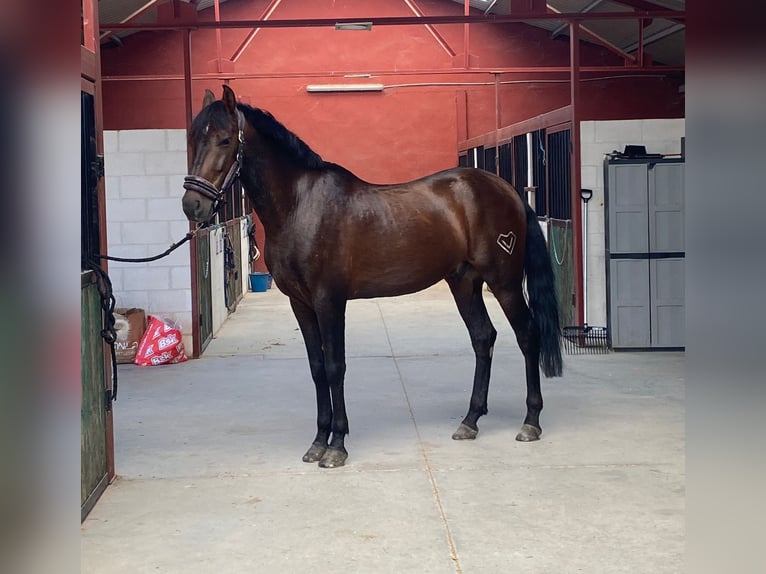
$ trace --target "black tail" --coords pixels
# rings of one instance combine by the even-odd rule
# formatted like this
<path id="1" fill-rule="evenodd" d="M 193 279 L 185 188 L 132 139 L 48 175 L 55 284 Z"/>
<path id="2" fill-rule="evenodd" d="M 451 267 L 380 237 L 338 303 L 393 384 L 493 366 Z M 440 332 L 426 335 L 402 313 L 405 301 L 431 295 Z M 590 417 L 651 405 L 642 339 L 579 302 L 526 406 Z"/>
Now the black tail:
<path id="1" fill-rule="evenodd" d="M 546 242 L 534 211 L 527 205 L 527 228 L 524 266 L 527 279 L 527 290 L 532 317 L 540 336 L 540 365 L 546 377 L 562 376 L 562 360 L 560 340 L 561 333 L 554 278 Z"/>

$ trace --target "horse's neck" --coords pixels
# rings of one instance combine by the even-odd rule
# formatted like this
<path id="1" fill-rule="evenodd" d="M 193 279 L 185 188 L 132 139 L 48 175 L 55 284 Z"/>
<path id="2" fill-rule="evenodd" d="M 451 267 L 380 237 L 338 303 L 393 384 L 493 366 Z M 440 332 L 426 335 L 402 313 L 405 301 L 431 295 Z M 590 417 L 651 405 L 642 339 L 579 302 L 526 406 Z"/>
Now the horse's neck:
<path id="1" fill-rule="evenodd" d="M 284 163 L 275 158 L 266 156 L 263 161 L 249 163 L 245 161 L 242 174 L 242 181 L 255 211 L 267 231 L 277 232 L 284 226 L 296 203 L 295 196 L 295 181 L 297 177 L 295 172 L 286 168 Z"/>

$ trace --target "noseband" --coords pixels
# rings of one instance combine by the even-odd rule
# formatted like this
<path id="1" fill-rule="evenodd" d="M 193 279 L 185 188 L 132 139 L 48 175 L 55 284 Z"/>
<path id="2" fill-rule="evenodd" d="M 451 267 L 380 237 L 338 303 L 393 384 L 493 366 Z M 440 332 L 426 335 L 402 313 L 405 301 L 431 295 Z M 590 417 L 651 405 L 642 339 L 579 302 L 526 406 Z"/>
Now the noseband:
<path id="1" fill-rule="evenodd" d="M 186 175 L 183 186 L 187 191 L 194 191 L 213 201 L 214 205 L 212 210 L 211 217 L 219 211 L 225 201 L 225 195 L 239 176 L 244 148 L 244 115 L 237 109 L 238 127 L 238 147 L 236 157 L 229 170 L 219 190 L 213 183 L 202 177 L 195 175 Z"/>

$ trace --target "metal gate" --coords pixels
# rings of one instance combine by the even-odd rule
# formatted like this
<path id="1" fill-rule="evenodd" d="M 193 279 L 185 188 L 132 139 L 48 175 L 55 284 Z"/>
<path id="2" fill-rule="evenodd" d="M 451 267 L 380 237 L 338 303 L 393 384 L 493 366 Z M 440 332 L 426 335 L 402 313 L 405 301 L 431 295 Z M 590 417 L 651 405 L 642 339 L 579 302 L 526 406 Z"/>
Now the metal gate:
<path id="1" fill-rule="evenodd" d="M 225 247 L 226 253 L 224 258 L 225 272 L 225 289 L 226 305 L 229 312 L 234 312 L 243 293 L 242 284 L 243 279 L 240 272 L 242 256 L 241 253 L 241 219 L 237 218 L 227 222 L 226 229 L 227 239 Z"/>
<path id="2" fill-rule="evenodd" d="M 197 278 L 198 316 L 200 348 L 200 355 L 212 338 L 213 331 L 212 322 L 212 299 L 210 249 L 210 239 L 209 232 L 206 228 L 196 235 L 197 271 Z"/>
<path id="3" fill-rule="evenodd" d="M 111 429 L 111 412 L 107 412 L 108 405 L 109 377 L 105 345 L 101 335 L 104 324 L 104 312 L 98 287 L 96 273 L 90 269 L 101 249 L 101 236 L 99 200 L 99 183 L 101 172 L 96 143 L 95 102 L 93 93 L 82 91 L 81 96 L 81 256 L 83 262 L 81 268 L 81 508 L 81 519 L 85 518 L 107 485 L 113 472 L 113 459 Z"/>
<path id="4" fill-rule="evenodd" d="M 512 168 L 513 178 L 511 182 L 516 188 L 519 193 L 523 198 L 526 195 L 524 190 L 527 186 L 527 164 L 528 166 L 527 150 L 526 135 L 515 135 L 512 141 L 512 149 L 513 164 Z"/>
<path id="5" fill-rule="evenodd" d="M 108 484 L 107 429 L 107 414 L 105 406 L 105 389 L 104 382 L 107 375 L 105 364 L 104 344 L 100 334 L 103 324 L 103 318 L 100 297 L 95 283 L 96 275 L 89 271 L 82 274 L 81 303 L 81 375 L 82 387 L 81 410 L 81 516 L 83 520 Z"/>
<path id="6" fill-rule="evenodd" d="M 547 150 L 548 214 L 552 219 L 571 220 L 571 176 L 570 129 L 560 130 L 547 135 Z"/>
<path id="7" fill-rule="evenodd" d="M 499 164 L 498 175 L 507 182 L 513 184 L 513 170 L 511 150 L 511 143 L 504 143 L 499 146 L 498 156 L 499 158 Z"/>
<path id="8" fill-rule="evenodd" d="M 551 260 L 554 272 L 561 322 L 563 326 L 572 325 L 576 322 L 576 297 L 574 279 L 574 256 L 571 213 L 571 170 L 570 129 L 565 129 L 545 134 L 547 143 L 545 157 L 546 188 L 545 201 L 541 205 L 538 198 L 538 205 L 547 207 L 547 214 L 550 219 L 548 241 Z M 542 138 L 536 141 L 540 146 Z"/>
<path id="9" fill-rule="evenodd" d="M 491 173 L 495 174 L 497 169 L 496 162 L 496 147 L 488 147 L 484 149 L 484 156 L 483 169 Z"/>

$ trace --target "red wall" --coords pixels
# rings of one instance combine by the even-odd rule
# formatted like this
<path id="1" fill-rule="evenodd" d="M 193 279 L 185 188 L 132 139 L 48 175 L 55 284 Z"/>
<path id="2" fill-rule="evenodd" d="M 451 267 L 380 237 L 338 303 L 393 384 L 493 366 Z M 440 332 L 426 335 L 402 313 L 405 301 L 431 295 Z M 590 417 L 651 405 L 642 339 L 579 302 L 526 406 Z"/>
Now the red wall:
<path id="1" fill-rule="evenodd" d="M 453 67 L 463 65 L 463 25 L 447 25 L 436 27 L 457 55 L 454 59 L 440 47 L 424 26 L 378 27 L 368 32 L 313 28 L 293 29 L 261 29 L 235 66 L 235 74 L 256 74 L 257 78 L 231 80 L 231 85 L 243 102 L 268 110 L 326 159 L 343 165 L 364 179 L 383 183 L 410 179 L 457 164 L 456 141 L 491 131 L 495 126 L 495 77 L 488 73 L 469 73 Z M 128 75 L 179 75 L 183 73 L 182 33 L 176 32 L 142 32 L 124 38 L 124 46 L 102 50 L 105 129 L 185 128 L 183 83 L 179 80 L 153 80 L 115 81 L 116 77 Z M 470 26 L 471 68 L 569 66 L 569 39 L 550 40 L 548 32 L 524 24 L 484 25 Z M 589 81 L 582 84 L 583 119 L 606 119 L 683 116 L 683 99 L 678 93 L 679 80 L 653 78 Z M 569 104 L 568 74 L 502 74 L 501 81 L 540 80 L 544 82 L 502 85 L 500 89 L 501 125 L 508 125 Z M 283 0 L 271 19 L 385 16 L 412 16 L 402 0 Z M 488 83 L 482 86 L 428 86 L 388 88 L 382 93 L 332 94 L 307 94 L 307 83 L 379 82 L 385 85 L 449 83 Z M 216 36 L 212 29 L 193 32 L 193 72 L 198 75 L 212 71 L 211 62 L 216 56 Z M 257 19 L 270 2 L 231 0 L 221 5 L 223 19 Z M 623 61 L 602 48 L 583 43 L 580 56 L 583 65 L 621 65 Z M 463 6 L 446 0 L 419 0 L 418 4 L 426 15 L 462 14 Z M 230 58 L 247 34 L 248 30 L 222 30 L 222 57 Z M 193 84 L 195 109 L 206 87 L 220 94 L 221 80 L 195 80 Z M 344 73 L 374 73 L 372 78 L 344 80 Z M 402 74 L 410 70 L 437 70 L 454 73 Z M 212 20 L 212 8 L 200 16 Z M 615 76 L 605 72 L 597 76 Z"/>

